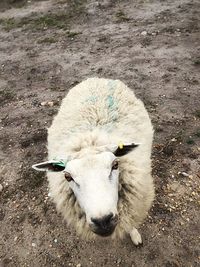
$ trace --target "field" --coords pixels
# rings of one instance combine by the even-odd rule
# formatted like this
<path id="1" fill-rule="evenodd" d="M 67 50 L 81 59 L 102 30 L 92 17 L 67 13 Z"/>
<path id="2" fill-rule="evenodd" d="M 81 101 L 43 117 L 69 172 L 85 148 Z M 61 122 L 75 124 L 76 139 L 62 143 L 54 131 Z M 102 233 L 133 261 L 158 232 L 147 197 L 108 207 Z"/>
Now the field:
<path id="1" fill-rule="evenodd" d="M 0 178 L 0 267 L 23 266 L 37 267 L 48 266 L 97 267 L 101 266 L 110 267 L 118 266 L 129 267 L 192 267 L 199 266 L 200 258 L 199 236 L 200 204 L 200 67 L 200 4 L 198 0 L 145 0 L 125 1 L 104 0 L 100 1 L 88 0 L 49 0 L 45 1 L 35 0 L 1 0 L 0 5 Z M 155 132 L 152 160 L 156 191 L 156 198 L 148 217 L 140 229 L 143 239 L 143 247 L 137 248 L 133 246 L 129 237 L 121 241 L 114 242 L 107 238 L 94 241 L 85 241 L 78 237 L 73 229 L 69 228 L 56 211 L 48 195 L 48 187 L 45 174 L 37 174 L 30 166 L 47 158 L 46 144 L 47 130 L 59 108 L 61 101 L 69 89 L 84 79 L 94 76 L 119 79 L 127 84 L 145 104 L 153 123 Z"/>

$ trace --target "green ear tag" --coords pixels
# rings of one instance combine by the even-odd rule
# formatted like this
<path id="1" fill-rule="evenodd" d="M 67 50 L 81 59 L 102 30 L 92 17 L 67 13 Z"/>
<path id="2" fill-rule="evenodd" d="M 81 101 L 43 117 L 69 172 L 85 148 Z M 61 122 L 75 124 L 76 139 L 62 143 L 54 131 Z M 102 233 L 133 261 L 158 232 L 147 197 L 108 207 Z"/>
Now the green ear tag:
<path id="1" fill-rule="evenodd" d="M 52 164 L 55 166 L 59 166 L 65 168 L 65 167 L 67 163 L 67 161 L 59 160 L 61 161 L 59 161 L 55 163 Z"/>

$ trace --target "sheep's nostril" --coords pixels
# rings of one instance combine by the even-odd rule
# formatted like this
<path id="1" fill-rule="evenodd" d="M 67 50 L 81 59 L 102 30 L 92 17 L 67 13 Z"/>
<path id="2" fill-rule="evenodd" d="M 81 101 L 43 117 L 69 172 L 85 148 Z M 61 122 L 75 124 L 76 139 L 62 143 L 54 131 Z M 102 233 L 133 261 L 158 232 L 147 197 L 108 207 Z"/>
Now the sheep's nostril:
<path id="1" fill-rule="evenodd" d="M 112 224 L 113 219 L 114 217 L 113 213 L 111 213 L 101 218 L 92 218 L 91 220 L 95 225 L 96 226 L 102 228 L 106 228 L 111 226 Z"/>

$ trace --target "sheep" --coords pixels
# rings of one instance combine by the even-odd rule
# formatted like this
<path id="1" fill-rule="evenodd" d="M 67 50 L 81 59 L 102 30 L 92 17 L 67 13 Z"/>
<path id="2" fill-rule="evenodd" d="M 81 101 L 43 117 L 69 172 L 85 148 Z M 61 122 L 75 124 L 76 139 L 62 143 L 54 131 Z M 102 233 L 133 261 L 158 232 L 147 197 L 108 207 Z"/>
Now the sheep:
<path id="1" fill-rule="evenodd" d="M 152 204 L 154 197 L 154 185 L 151 173 L 151 154 L 153 134 L 153 128 L 147 112 L 141 100 L 137 99 L 134 93 L 122 81 L 99 78 L 89 78 L 72 88 L 62 102 L 60 109 L 48 131 L 48 161 L 33 165 L 34 169 L 47 172 L 50 193 L 59 213 L 61 213 L 69 225 L 73 225 L 78 233 L 84 238 L 93 238 L 97 236 L 108 236 L 121 239 L 128 233 L 135 245 L 142 244 L 142 238 L 137 229 L 144 220 Z"/>

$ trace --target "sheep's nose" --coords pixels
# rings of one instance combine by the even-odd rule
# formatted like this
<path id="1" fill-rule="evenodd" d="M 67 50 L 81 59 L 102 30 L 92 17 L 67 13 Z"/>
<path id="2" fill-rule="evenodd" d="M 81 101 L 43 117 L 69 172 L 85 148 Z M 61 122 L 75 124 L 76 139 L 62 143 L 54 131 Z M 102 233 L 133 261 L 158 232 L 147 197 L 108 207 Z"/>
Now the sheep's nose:
<path id="1" fill-rule="evenodd" d="M 105 236 L 112 234 L 112 233 L 114 230 L 117 223 L 118 218 L 117 214 L 115 217 L 113 213 L 111 213 L 103 217 L 99 218 L 92 218 L 91 220 L 93 224 L 92 230 L 96 233 L 100 235 Z"/>
<path id="2" fill-rule="evenodd" d="M 92 218 L 91 220 L 95 225 L 99 227 L 104 228 L 108 227 L 111 223 L 113 217 L 113 213 L 109 213 L 111 214 L 105 216 L 101 218 Z"/>

